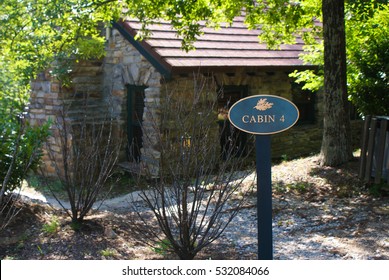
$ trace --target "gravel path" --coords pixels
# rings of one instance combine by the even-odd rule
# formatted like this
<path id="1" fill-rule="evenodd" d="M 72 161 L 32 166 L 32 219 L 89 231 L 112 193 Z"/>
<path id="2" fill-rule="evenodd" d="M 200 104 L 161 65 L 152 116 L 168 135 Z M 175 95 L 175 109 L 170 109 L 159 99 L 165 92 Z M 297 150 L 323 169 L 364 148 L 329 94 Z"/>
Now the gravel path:
<path id="1" fill-rule="evenodd" d="M 375 208 L 365 203 L 365 198 L 361 197 L 355 199 L 316 203 L 307 203 L 297 200 L 286 202 L 275 199 L 273 208 L 276 214 L 273 213 L 273 235 L 274 259 L 330 260 L 343 259 L 389 259 L 389 203 L 383 204 L 380 200 L 368 202 L 379 205 Z M 256 206 L 241 211 L 224 233 L 223 238 L 235 244 L 241 254 L 257 251 Z M 358 204 L 358 207 L 351 207 L 350 204 Z"/>
<path id="2" fill-rule="evenodd" d="M 273 242 L 275 259 L 384 259 L 389 260 L 389 197 L 376 198 L 361 191 L 363 187 L 357 177 L 355 170 L 358 170 L 358 161 L 351 162 L 347 165 L 338 168 L 324 167 L 318 166 L 318 156 L 314 156 L 283 163 L 272 167 L 273 195 Z M 240 211 L 217 242 L 233 245 L 243 259 L 255 259 L 257 252 L 257 232 L 256 199 L 254 195 L 247 203 L 245 208 Z M 99 210 L 115 213 L 125 213 L 129 211 L 129 206 L 135 203 L 142 208 L 142 202 L 137 192 L 107 200 L 102 204 Z M 37 201 L 48 203 L 59 208 L 58 202 L 30 190 L 26 193 L 21 193 Z M 253 181 L 252 177 L 247 180 Z"/>
<path id="3" fill-rule="evenodd" d="M 276 195 L 273 199 L 273 237 L 274 259 L 301 259 L 309 260 L 318 259 L 325 260 L 348 259 L 389 259 L 389 202 L 385 199 L 375 199 L 363 196 L 345 199 L 333 199 L 316 202 L 304 201 L 300 197 L 291 195 L 285 197 Z M 255 258 L 257 251 L 257 225 L 255 197 L 252 197 L 245 208 L 240 211 L 222 235 L 219 241 L 234 245 L 239 254 L 245 259 L 250 258 Z M 137 192 L 107 200 L 101 206 L 98 210 L 120 213 L 128 212 L 131 204 L 136 203 L 141 207 L 142 203 Z M 21 193 L 33 200 L 51 204 L 59 208 L 58 202 L 41 194 L 29 192 Z M 143 211 L 149 211 L 145 207 Z"/>

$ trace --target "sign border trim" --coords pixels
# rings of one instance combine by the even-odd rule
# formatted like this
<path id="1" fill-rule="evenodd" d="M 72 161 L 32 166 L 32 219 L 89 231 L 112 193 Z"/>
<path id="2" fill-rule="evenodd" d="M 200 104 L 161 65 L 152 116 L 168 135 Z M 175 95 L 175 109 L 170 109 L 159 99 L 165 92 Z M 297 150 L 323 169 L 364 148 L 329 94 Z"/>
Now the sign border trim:
<path id="1" fill-rule="evenodd" d="M 298 107 L 292 102 L 288 99 L 280 96 L 274 95 L 267 95 L 263 94 L 265 95 L 254 95 L 243 98 L 234 103 L 231 107 L 228 112 L 228 118 L 230 122 L 233 126 L 241 131 L 251 134 L 256 135 L 270 135 L 280 133 L 289 129 L 295 125 L 299 119 L 300 113 Z M 290 104 L 296 109 L 297 113 L 297 117 L 295 121 L 289 126 L 284 129 L 278 131 L 272 132 L 261 133 L 248 131 L 240 128 L 231 120 L 230 115 L 231 110 L 236 106 L 234 105 L 236 105 L 244 100 L 249 99 L 256 97 L 267 97 L 265 96 L 275 97 L 279 99 L 282 99 L 286 101 Z"/>

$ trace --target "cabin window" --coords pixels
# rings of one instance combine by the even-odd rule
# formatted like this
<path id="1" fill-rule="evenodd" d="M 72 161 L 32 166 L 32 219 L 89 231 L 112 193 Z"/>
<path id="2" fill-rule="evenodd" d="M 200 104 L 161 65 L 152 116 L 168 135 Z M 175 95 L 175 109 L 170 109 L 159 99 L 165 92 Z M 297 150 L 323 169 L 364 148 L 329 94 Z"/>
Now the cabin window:
<path id="1" fill-rule="evenodd" d="M 315 122 L 315 93 L 312 92 L 308 90 L 304 90 L 302 89 L 302 85 L 296 83 L 292 83 L 292 102 L 298 107 L 299 111 L 299 119 L 297 123 L 298 125 L 307 124 L 314 124 Z"/>

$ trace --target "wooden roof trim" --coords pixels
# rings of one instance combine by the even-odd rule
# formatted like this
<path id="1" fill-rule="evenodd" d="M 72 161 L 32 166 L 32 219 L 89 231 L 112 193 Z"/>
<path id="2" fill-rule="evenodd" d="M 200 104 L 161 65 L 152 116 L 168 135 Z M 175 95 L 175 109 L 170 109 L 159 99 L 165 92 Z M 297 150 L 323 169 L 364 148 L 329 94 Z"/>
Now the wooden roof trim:
<path id="1" fill-rule="evenodd" d="M 194 43 L 195 50 L 187 52 L 183 51 L 181 47 L 181 39 L 177 36 L 177 32 L 171 29 L 171 25 L 165 21 L 160 24 L 153 24 L 148 27 L 152 35 L 144 41 L 136 41 L 134 38 L 141 27 L 140 23 L 135 19 L 126 19 L 119 22 L 115 27 L 119 28 L 122 35 L 124 35 L 154 67 L 166 77 L 173 73 L 177 73 L 179 68 L 181 72 L 185 68 L 190 72 L 197 68 L 201 67 L 201 69 L 210 68 L 219 70 L 222 69 L 241 67 L 248 68 L 253 67 L 265 69 L 271 67 L 278 68 L 301 69 L 316 68 L 304 64 L 302 60 L 299 58 L 299 54 L 303 53 L 303 43 L 301 38 L 296 38 L 297 43 L 292 45 L 280 45 L 279 49 L 275 50 L 269 50 L 265 44 L 259 44 L 258 39 L 259 30 L 249 30 L 243 26 L 243 21 L 235 20 L 233 24 L 227 28 L 222 28 L 223 32 L 214 31 L 210 28 L 204 29 L 204 34 L 198 38 Z M 237 24 L 242 24 L 242 28 L 236 28 Z"/>
<path id="2" fill-rule="evenodd" d="M 172 66 L 165 61 L 158 53 L 156 53 L 152 47 L 143 41 L 139 41 L 134 39 L 136 35 L 136 31 L 132 29 L 128 24 L 122 24 L 125 22 L 121 20 L 117 22 L 113 22 L 113 26 L 145 57 L 165 78 L 171 78 L 171 72 Z"/>
<path id="3" fill-rule="evenodd" d="M 185 66 L 177 66 L 172 69 L 172 74 L 186 74 L 195 72 L 198 73 L 206 73 L 210 74 L 215 73 L 213 74 L 220 73 L 233 73 L 238 71 L 242 66 L 200 66 L 196 66 L 189 67 Z M 313 70 L 318 68 L 316 66 L 288 65 L 276 65 L 278 66 L 271 65 L 265 66 L 261 66 L 245 65 L 245 72 L 251 74 L 257 72 L 280 72 L 278 71 L 289 73 L 295 70 L 304 70 L 311 69 Z"/>

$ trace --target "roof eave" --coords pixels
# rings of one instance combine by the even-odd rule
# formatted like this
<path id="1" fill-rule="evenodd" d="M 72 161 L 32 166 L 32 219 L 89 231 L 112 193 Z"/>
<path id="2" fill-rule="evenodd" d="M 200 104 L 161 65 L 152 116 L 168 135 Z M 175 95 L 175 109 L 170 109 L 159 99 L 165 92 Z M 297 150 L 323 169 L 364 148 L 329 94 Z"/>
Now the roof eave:
<path id="1" fill-rule="evenodd" d="M 116 28 L 121 34 L 123 36 L 145 57 L 152 65 L 158 71 L 159 71 L 164 78 L 169 79 L 171 78 L 172 71 L 172 67 L 157 54 L 148 44 L 143 41 L 139 41 L 135 39 L 136 31 L 127 25 L 123 25 L 124 21 L 120 19 L 120 21 L 112 23 L 114 28 Z"/>
<path id="2" fill-rule="evenodd" d="M 246 72 L 274 71 L 292 72 L 296 70 L 300 71 L 307 70 L 315 70 L 319 67 L 312 65 L 274 65 L 272 66 L 195 66 L 187 67 L 189 66 L 176 67 L 172 67 L 171 73 L 172 75 L 181 74 L 194 73 L 192 72 L 201 73 L 219 73 L 223 72 L 226 73 L 230 73 L 234 72 L 238 69 L 244 68 Z"/>

